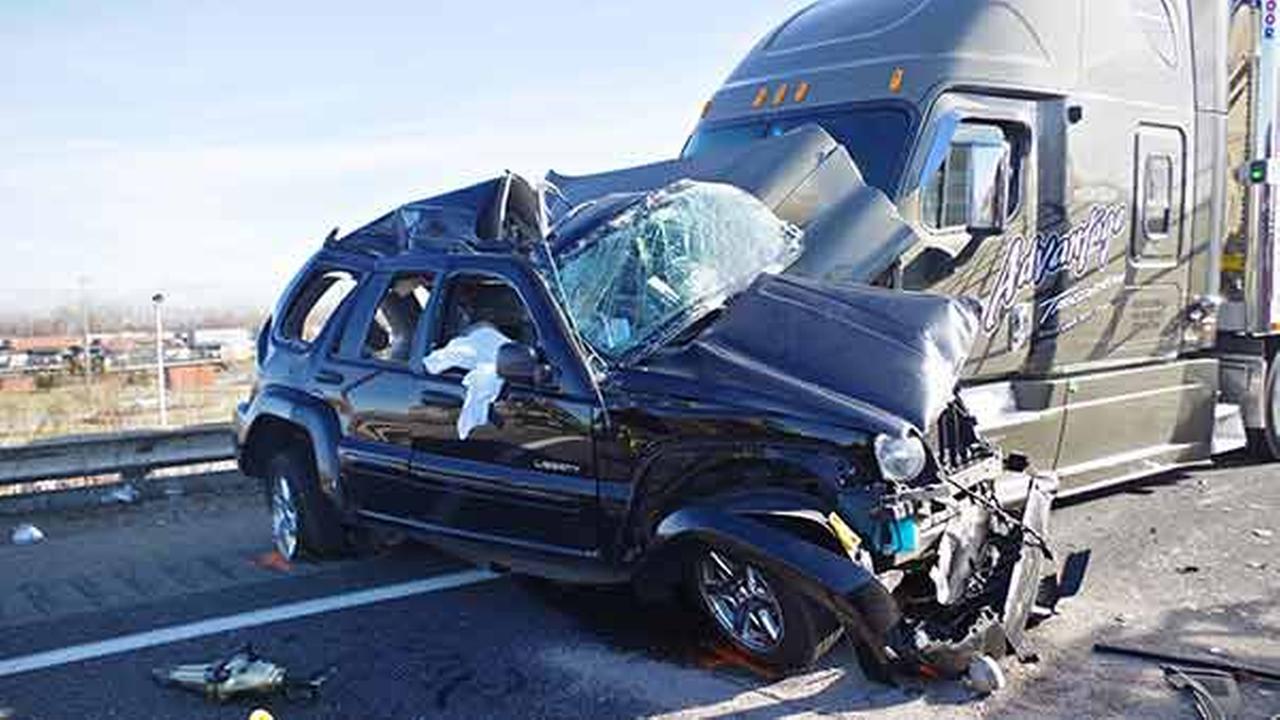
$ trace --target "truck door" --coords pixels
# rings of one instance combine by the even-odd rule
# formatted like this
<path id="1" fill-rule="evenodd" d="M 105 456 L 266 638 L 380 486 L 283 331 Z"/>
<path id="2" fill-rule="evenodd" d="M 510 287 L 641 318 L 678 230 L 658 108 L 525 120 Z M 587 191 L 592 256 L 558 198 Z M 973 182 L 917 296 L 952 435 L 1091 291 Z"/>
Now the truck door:
<path id="1" fill-rule="evenodd" d="M 594 397 L 578 397 L 566 384 L 552 380 L 535 388 L 508 383 L 489 410 L 489 421 L 461 439 L 457 423 L 466 394 L 463 370 L 448 370 L 426 379 L 419 394 L 423 421 L 416 443 L 412 470 L 416 496 L 414 518 L 426 528 L 470 539 L 574 555 L 591 555 L 597 548 L 597 489 L 594 472 L 593 427 L 597 403 Z M 559 330 L 550 322 L 549 299 L 518 288 L 511 278 L 485 273 L 455 273 L 448 278 L 442 306 L 429 333 L 429 350 L 441 348 L 476 324 L 489 323 L 509 338 L 540 350 L 557 378 L 570 377 L 565 356 L 551 350 Z"/>
<path id="2" fill-rule="evenodd" d="M 916 216 L 922 242 L 918 252 L 904 259 L 902 287 L 970 297 L 983 301 L 983 331 L 965 373 L 963 395 L 986 435 L 1009 449 L 1029 456 L 1038 467 L 1051 468 L 1056 461 L 1062 426 L 1065 389 L 1049 379 L 1038 361 L 1044 352 L 1035 268 L 1038 230 L 1042 222 L 1052 222 L 1054 205 L 1063 188 L 1062 141 L 1064 106 L 1059 102 L 996 98 L 966 93 L 949 93 L 939 101 L 925 132 L 925 157 L 919 163 L 919 191 L 905 203 L 904 213 Z"/>

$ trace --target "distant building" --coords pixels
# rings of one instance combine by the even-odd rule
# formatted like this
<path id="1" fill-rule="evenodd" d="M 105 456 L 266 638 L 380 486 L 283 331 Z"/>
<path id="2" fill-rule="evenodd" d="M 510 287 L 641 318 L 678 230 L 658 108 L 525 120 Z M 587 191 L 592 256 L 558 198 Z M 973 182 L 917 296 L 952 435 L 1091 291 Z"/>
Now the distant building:
<path id="1" fill-rule="evenodd" d="M 246 328 L 200 328 L 192 331 L 190 335 L 190 346 L 194 351 L 216 352 L 216 356 L 225 361 L 239 361 L 252 359 L 255 353 L 255 343 L 253 334 Z"/>

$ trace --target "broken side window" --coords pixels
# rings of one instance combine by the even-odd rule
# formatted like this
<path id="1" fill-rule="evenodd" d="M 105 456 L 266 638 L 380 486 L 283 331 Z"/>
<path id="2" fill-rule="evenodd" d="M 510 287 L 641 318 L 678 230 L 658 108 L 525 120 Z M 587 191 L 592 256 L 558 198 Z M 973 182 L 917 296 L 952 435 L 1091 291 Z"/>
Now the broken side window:
<path id="1" fill-rule="evenodd" d="M 391 282 L 377 308 L 366 332 L 362 350 L 363 357 L 397 365 L 407 365 L 411 357 L 413 340 L 420 320 L 428 304 L 433 284 L 432 275 L 422 273 L 409 273 L 396 276 Z"/>

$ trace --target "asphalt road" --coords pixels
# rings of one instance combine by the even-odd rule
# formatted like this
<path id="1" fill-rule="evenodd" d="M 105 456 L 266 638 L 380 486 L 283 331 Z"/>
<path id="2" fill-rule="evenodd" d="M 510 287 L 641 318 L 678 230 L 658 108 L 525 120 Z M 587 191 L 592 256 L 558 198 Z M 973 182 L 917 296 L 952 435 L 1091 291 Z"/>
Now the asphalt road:
<path id="1" fill-rule="evenodd" d="M 818 669 L 785 680 L 761 676 L 713 641 L 676 605 L 644 605 L 624 591 L 562 587 L 520 578 L 482 579 L 462 586 L 168 643 L 0 678 L 0 705 L 14 718 L 247 718 L 257 703 L 214 704 L 152 682 L 151 667 L 216 658 L 246 643 L 301 674 L 336 667 L 336 673 L 314 703 L 262 702 L 277 718 L 758 717 L 849 715 L 872 718 L 1196 717 L 1189 700 L 1166 687 L 1156 664 L 1090 652 L 1095 641 L 1126 639 L 1280 665 L 1280 467 L 1229 463 L 1223 467 L 1180 474 L 1061 508 L 1054 515 L 1054 537 L 1060 553 L 1087 548 L 1094 556 L 1083 594 L 1030 634 L 1042 659 L 1034 665 L 1006 664 L 1011 686 L 984 700 L 954 682 L 893 689 L 868 683 L 858 674 L 848 647 L 838 647 Z M 334 564 L 281 566 L 270 558 L 265 510 L 256 494 L 177 497 L 138 505 L 29 517 L 49 535 L 47 542 L 29 547 L 0 546 L 0 669 L 13 658 L 309 600 L 352 597 L 353 592 L 469 572 L 462 564 L 420 546 L 402 546 L 374 557 Z M 1269 718 L 1280 711 L 1280 684 L 1242 683 L 1246 717 Z"/>

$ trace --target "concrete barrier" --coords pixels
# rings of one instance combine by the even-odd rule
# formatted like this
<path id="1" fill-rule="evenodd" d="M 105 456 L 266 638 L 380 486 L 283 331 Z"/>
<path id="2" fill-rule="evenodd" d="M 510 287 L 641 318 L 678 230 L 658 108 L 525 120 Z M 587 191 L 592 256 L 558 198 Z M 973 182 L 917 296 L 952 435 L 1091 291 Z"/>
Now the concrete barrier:
<path id="1" fill-rule="evenodd" d="M 156 430 L 64 438 L 18 446 L 0 448 L 0 487 L 41 481 L 119 473 L 126 480 L 144 478 L 151 470 L 231 460 L 235 457 L 234 437 L 229 424 L 197 426 L 170 431 Z"/>

